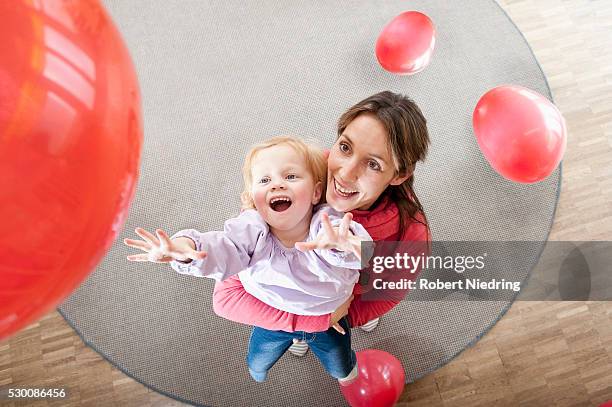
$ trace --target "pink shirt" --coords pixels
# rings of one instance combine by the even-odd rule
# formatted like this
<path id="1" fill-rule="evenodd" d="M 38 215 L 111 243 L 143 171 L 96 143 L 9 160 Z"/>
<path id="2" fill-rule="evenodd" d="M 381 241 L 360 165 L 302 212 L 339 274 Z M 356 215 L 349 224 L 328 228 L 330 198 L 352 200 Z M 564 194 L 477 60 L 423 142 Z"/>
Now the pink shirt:
<path id="1" fill-rule="evenodd" d="M 307 316 L 294 314 L 277 309 L 268 305 L 246 292 L 239 278 L 231 277 L 224 281 L 216 283 L 213 298 L 213 306 L 216 313 L 220 316 L 233 321 L 256 326 L 272 330 L 318 332 L 328 330 L 330 322 L 331 314 L 316 316 Z M 360 223 L 375 241 L 430 242 L 431 237 L 426 226 L 422 223 L 410 220 L 402 236 L 399 236 L 399 211 L 396 204 L 385 196 L 375 208 L 366 211 L 358 210 L 351 211 L 353 215 L 353 221 Z M 404 291 L 393 297 L 380 300 L 369 299 L 362 286 L 356 284 L 353 293 L 355 297 L 349 309 L 348 317 L 351 327 L 359 326 L 386 313 L 401 301 L 408 291 Z M 414 250 L 414 255 L 419 255 L 423 249 L 423 243 L 407 247 L 407 251 Z M 387 279 L 394 279 L 394 273 L 389 273 Z M 420 270 L 410 276 L 415 280 Z M 418 214 L 418 219 L 423 220 L 422 214 Z"/>

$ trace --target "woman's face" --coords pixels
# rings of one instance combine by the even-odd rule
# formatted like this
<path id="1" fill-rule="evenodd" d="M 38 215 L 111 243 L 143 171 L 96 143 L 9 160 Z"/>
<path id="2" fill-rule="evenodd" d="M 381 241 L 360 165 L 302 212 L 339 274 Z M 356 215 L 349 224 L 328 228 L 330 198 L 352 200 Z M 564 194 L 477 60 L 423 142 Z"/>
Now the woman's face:
<path id="1" fill-rule="evenodd" d="M 373 114 L 365 113 L 358 116 L 350 122 L 331 149 L 328 161 L 328 175 L 326 199 L 328 204 L 337 210 L 345 212 L 356 209 L 363 210 L 368 210 L 389 185 L 399 185 L 409 177 L 396 174 L 395 166 L 385 127 Z"/>

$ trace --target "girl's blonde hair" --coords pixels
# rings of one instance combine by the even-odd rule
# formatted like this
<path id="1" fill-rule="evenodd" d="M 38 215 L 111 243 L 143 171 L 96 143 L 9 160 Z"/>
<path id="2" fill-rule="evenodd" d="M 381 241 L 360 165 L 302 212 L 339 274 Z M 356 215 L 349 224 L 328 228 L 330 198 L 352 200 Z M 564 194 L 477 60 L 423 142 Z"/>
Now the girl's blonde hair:
<path id="1" fill-rule="evenodd" d="M 253 182 L 252 178 L 251 169 L 253 160 L 257 153 L 261 150 L 275 146 L 286 145 L 292 148 L 299 154 L 301 154 L 312 176 L 315 183 L 321 182 L 322 190 L 321 198 L 319 203 L 324 202 L 326 190 L 327 166 L 327 160 L 324 155 L 322 150 L 313 144 L 308 144 L 298 138 L 289 136 L 278 136 L 267 140 L 252 147 L 247 154 L 244 162 L 243 169 L 244 190 L 241 194 L 242 209 L 254 209 L 255 207 L 251 191 Z"/>

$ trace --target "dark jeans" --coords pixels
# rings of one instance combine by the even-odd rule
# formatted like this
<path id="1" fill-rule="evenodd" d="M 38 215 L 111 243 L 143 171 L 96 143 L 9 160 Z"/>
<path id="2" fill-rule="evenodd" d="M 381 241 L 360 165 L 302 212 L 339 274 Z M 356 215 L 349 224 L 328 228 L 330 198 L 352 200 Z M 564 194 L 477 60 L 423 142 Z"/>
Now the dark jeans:
<path id="1" fill-rule="evenodd" d="M 328 373 L 335 378 L 343 378 L 349 375 L 356 363 L 356 354 L 351 348 L 350 330 L 346 317 L 339 322 L 347 334 L 343 335 L 331 328 L 323 332 L 309 333 L 302 331 L 291 332 L 267 330 L 259 327 L 254 327 L 250 338 L 247 359 L 249 371 L 254 380 L 261 382 L 265 381 L 269 370 L 287 350 L 292 344 L 294 338 L 307 342 L 313 352 Z"/>

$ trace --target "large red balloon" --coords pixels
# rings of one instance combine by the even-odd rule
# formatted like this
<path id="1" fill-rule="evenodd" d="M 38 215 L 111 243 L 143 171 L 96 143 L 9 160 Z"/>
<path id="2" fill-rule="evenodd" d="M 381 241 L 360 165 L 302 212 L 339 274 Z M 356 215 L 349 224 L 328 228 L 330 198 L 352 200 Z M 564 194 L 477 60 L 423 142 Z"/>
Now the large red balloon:
<path id="1" fill-rule="evenodd" d="M 529 89 L 519 86 L 507 85 L 493 88 L 481 97 L 473 113 L 473 127 L 479 146 L 487 160 L 498 173 L 510 180 L 523 183 L 532 183 L 540 181 L 549 176 L 559 164 L 565 151 L 567 142 L 565 121 L 558 109 L 545 97 Z"/>
<path id="2" fill-rule="evenodd" d="M 384 27 L 377 40 L 375 50 L 378 61 L 383 68 L 391 73 L 407 75 L 419 72 L 429 64 L 435 45 L 436 34 L 434 26 L 429 17 L 422 13 L 414 11 L 408 11 L 397 16 Z"/>
<path id="3" fill-rule="evenodd" d="M 138 83 L 127 49 L 106 11 L 96 0 L 25 0 L 21 1 L 0 1 L 0 219 L 3 228 L 0 234 L 0 340 L 34 321 L 65 298 L 97 265 L 116 237 L 125 220 L 137 181 L 142 139 L 142 124 Z"/>
<path id="4" fill-rule="evenodd" d="M 405 374 L 401 362 L 392 355 L 384 351 L 372 349 L 367 349 L 356 353 L 359 375 L 353 382 L 346 386 L 340 385 L 341 390 L 348 403 L 353 407 L 389 407 L 394 405 L 402 394 L 405 383 Z"/>

